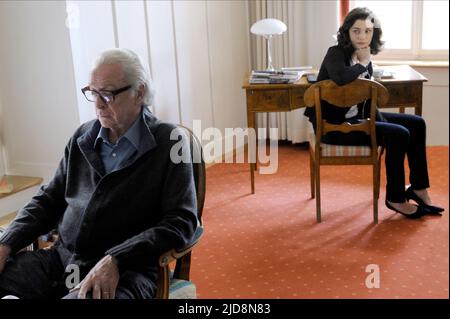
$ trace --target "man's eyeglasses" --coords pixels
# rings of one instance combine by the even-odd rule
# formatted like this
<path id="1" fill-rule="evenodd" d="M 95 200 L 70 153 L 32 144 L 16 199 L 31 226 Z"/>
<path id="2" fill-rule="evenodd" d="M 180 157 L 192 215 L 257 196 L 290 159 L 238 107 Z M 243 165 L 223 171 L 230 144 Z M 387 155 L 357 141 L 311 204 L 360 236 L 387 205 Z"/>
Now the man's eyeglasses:
<path id="1" fill-rule="evenodd" d="M 102 90 L 102 91 L 91 90 L 89 86 L 87 86 L 81 89 L 82 92 L 86 99 L 91 102 L 96 102 L 99 97 L 103 102 L 107 104 L 111 104 L 114 100 L 117 95 L 125 91 L 126 91 L 132 87 L 133 86 L 129 85 L 124 87 L 123 87 L 113 91 Z"/>

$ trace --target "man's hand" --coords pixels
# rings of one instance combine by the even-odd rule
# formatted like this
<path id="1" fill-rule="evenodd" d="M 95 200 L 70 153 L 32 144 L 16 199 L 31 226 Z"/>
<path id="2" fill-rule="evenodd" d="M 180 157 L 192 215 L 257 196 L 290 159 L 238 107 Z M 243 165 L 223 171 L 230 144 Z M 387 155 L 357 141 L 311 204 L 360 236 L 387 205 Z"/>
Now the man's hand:
<path id="1" fill-rule="evenodd" d="M 367 48 L 360 48 L 356 50 L 356 56 L 359 62 L 364 65 L 367 66 L 370 62 L 371 60 L 370 47 L 365 47 Z"/>
<path id="2" fill-rule="evenodd" d="M 78 295 L 78 299 L 85 299 L 87 292 L 92 291 L 92 299 L 115 299 L 115 293 L 119 279 L 119 271 L 116 259 L 108 254 L 96 264 L 82 281 L 78 287 L 73 290 L 80 289 Z"/>
<path id="3" fill-rule="evenodd" d="M 11 252 L 11 248 L 10 247 L 6 245 L 0 244 L 0 274 L 1 274 L 5 266 L 7 258 L 8 258 Z"/>

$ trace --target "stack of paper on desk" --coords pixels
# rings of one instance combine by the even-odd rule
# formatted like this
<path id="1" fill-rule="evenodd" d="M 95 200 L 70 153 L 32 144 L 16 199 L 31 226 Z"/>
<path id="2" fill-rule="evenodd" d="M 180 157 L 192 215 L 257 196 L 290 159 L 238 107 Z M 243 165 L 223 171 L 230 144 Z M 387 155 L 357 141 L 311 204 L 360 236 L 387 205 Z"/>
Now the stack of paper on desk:
<path id="1" fill-rule="evenodd" d="M 374 68 L 373 71 L 373 77 L 376 79 L 389 79 L 394 77 L 394 76 L 393 72 L 388 71 L 381 68 Z"/>
<path id="2" fill-rule="evenodd" d="M 260 70 L 252 71 L 250 79 L 250 84 L 280 84 L 293 83 L 299 80 L 304 73 L 303 71 L 288 71 L 278 70 L 272 71 Z"/>

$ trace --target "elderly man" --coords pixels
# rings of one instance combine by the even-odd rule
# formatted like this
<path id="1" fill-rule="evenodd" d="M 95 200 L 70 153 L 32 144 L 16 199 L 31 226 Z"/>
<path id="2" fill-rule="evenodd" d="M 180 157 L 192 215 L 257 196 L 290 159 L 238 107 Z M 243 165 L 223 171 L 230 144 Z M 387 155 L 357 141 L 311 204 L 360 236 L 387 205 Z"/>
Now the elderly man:
<path id="1" fill-rule="evenodd" d="M 105 52 L 97 59 L 91 74 L 90 84 L 81 90 L 86 98 L 95 104 L 97 119 L 86 123 L 79 127 L 69 141 L 55 175 L 19 213 L 10 226 L 0 238 L 0 296 L 13 295 L 22 298 L 90 298 L 99 299 L 152 298 L 156 290 L 158 255 L 174 247 L 181 247 L 189 242 L 197 225 L 195 188 L 191 163 L 175 163 L 169 158 L 172 145 L 188 142 L 188 138 L 180 132 L 178 140 L 171 140 L 170 135 L 175 126 L 159 121 L 146 107 L 152 103 L 152 92 L 149 79 L 138 56 L 129 50 L 113 49 Z M 51 248 L 34 251 L 19 251 L 41 235 L 57 227 L 58 239 Z M 82 280 L 78 286 L 71 290 L 66 285 L 68 269 L 78 269 Z"/>

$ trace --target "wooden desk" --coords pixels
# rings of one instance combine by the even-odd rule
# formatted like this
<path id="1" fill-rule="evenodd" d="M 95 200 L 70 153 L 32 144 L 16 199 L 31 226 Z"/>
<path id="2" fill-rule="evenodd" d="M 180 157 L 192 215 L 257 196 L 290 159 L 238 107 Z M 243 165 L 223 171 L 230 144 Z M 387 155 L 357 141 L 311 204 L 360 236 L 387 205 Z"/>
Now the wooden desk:
<path id="1" fill-rule="evenodd" d="M 291 84 L 249 84 L 249 74 L 247 73 L 244 78 L 242 88 L 246 90 L 247 112 L 247 120 L 248 128 L 255 128 L 254 114 L 260 112 L 285 112 L 304 107 L 303 95 L 310 85 L 305 76 L 295 83 Z M 382 68 L 393 73 L 395 76 L 391 79 L 385 79 L 378 81 L 388 89 L 390 97 L 388 102 L 385 108 L 399 108 L 401 113 L 406 108 L 414 107 L 416 115 L 422 115 L 422 99 L 423 83 L 427 81 L 424 76 L 406 64 L 399 66 L 382 66 Z M 254 181 L 254 171 L 256 168 L 256 163 L 250 163 L 251 183 L 251 189 L 253 194 L 255 192 Z M 254 147 L 250 144 L 249 147 Z"/>

